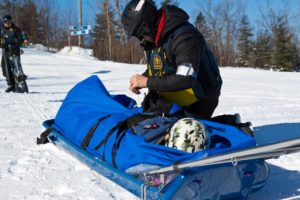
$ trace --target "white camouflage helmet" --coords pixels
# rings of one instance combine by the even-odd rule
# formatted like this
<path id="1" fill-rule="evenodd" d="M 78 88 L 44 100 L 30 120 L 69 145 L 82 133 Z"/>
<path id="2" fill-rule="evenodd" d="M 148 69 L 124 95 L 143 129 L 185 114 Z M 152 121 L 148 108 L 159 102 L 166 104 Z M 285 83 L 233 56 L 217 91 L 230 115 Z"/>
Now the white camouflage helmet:
<path id="1" fill-rule="evenodd" d="M 206 125 L 193 118 L 185 118 L 178 120 L 172 127 L 170 131 L 170 137 L 167 143 L 166 142 L 166 146 L 191 153 L 209 148 L 210 144 L 210 137 Z"/>

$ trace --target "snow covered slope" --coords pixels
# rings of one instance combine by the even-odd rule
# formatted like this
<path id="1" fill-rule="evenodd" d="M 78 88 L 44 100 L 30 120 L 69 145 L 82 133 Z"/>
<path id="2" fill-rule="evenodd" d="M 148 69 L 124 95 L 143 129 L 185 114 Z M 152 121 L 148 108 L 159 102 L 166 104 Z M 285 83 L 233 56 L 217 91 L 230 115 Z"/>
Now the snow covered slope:
<path id="1" fill-rule="evenodd" d="M 93 74 L 98 75 L 111 93 L 116 94 L 122 93 L 130 96 L 141 102 L 143 95 L 135 95 L 128 91 L 128 80 L 131 75 L 144 72 L 145 67 L 141 65 L 132 65 L 115 63 L 107 61 L 98 61 L 84 54 L 70 55 L 63 53 L 54 54 L 34 49 L 25 49 L 25 53 L 22 57 L 23 68 L 28 77 L 29 94 L 8 94 L 3 92 L 6 86 L 5 80 L 0 77 L 0 114 L 1 118 L 0 129 L 0 199 L 7 200 L 18 199 L 44 200 L 53 199 L 63 200 L 68 199 L 106 199 L 129 200 L 137 198 L 110 181 L 98 175 L 64 152 L 59 150 L 51 144 L 36 146 L 36 138 L 45 129 L 40 125 L 43 121 L 54 117 L 66 94 L 75 84 Z M 252 121 L 254 126 L 262 126 L 270 124 L 279 125 L 285 123 L 287 127 L 300 124 L 300 73 L 273 72 L 251 69 L 222 68 L 221 72 L 224 80 L 224 84 L 219 106 L 214 115 L 240 112 L 243 121 Z M 300 153 L 269 161 L 271 165 L 271 176 L 265 188 L 261 191 L 251 196 L 250 200 L 300 199 Z"/>

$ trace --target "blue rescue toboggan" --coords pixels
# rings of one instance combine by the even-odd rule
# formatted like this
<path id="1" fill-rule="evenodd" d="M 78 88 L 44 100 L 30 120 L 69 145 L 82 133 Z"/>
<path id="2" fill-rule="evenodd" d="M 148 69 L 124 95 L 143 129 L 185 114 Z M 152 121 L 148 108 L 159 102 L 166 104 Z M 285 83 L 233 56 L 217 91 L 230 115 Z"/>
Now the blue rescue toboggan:
<path id="1" fill-rule="evenodd" d="M 223 124 L 202 120 L 209 128 L 212 137 L 222 138 L 227 144 L 216 142 L 213 148 L 198 152 L 190 153 L 167 147 L 147 142 L 144 138 L 135 134 L 131 128 L 119 132 L 120 126 L 116 126 L 128 118 L 142 113 L 142 109 L 134 106 L 133 100 L 123 95 L 111 96 L 97 76 L 92 76 L 77 84 L 68 94 L 54 119 L 46 121 L 43 124 L 46 129 L 48 140 L 76 157 L 92 169 L 116 183 L 142 199 L 165 200 L 178 199 L 182 200 L 201 199 L 244 199 L 264 186 L 269 176 L 269 169 L 265 159 L 299 151 L 300 147 L 300 138 L 292 140 L 257 146 L 254 138 L 235 127 Z M 145 172 L 141 176 L 130 175 L 124 171 L 140 164 L 159 166 L 159 169 Z M 142 178 L 157 174 L 162 181 L 169 172 L 177 174 L 169 183 L 156 186 Z M 89 139 L 85 146 L 81 145 L 89 134 Z"/>

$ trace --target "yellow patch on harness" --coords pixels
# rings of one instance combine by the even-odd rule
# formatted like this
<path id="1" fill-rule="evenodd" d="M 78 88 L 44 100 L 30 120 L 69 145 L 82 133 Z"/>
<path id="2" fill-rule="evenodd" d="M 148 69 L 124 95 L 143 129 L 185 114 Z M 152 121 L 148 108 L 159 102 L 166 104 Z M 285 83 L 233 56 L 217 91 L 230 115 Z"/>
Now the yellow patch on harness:
<path id="1" fill-rule="evenodd" d="M 163 67 L 162 60 L 160 56 L 159 55 L 155 55 L 153 61 L 154 69 L 161 70 Z"/>

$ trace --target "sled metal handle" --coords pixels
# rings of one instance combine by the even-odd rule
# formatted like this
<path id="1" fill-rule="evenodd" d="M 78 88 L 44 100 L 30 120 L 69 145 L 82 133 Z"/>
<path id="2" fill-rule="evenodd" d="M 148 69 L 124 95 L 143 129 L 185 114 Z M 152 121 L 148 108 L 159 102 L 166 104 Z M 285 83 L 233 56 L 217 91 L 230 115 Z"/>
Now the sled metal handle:
<path id="1" fill-rule="evenodd" d="M 141 200 L 147 200 L 147 188 L 154 185 L 153 183 L 145 183 L 141 185 Z"/>
<path id="2" fill-rule="evenodd" d="M 300 138 L 296 139 L 290 140 L 273 144 L 256 147 L 249 149 L 238 151 L 217 156 L 212 156 L 212 157 L 181 164 L 175 165 L 170 166 L 148 172 L 146 175 L 157 174 L 174 171 L 180 169 L 190 168 L 197 167 L 214 165 L 228 163 L 232 163 L 232 159 L 236 158 L 236 161 L 241 161 L 259 159 L 268 159 L 281 156 L 287 154 L 295 153 L 300 151 Z"/>

